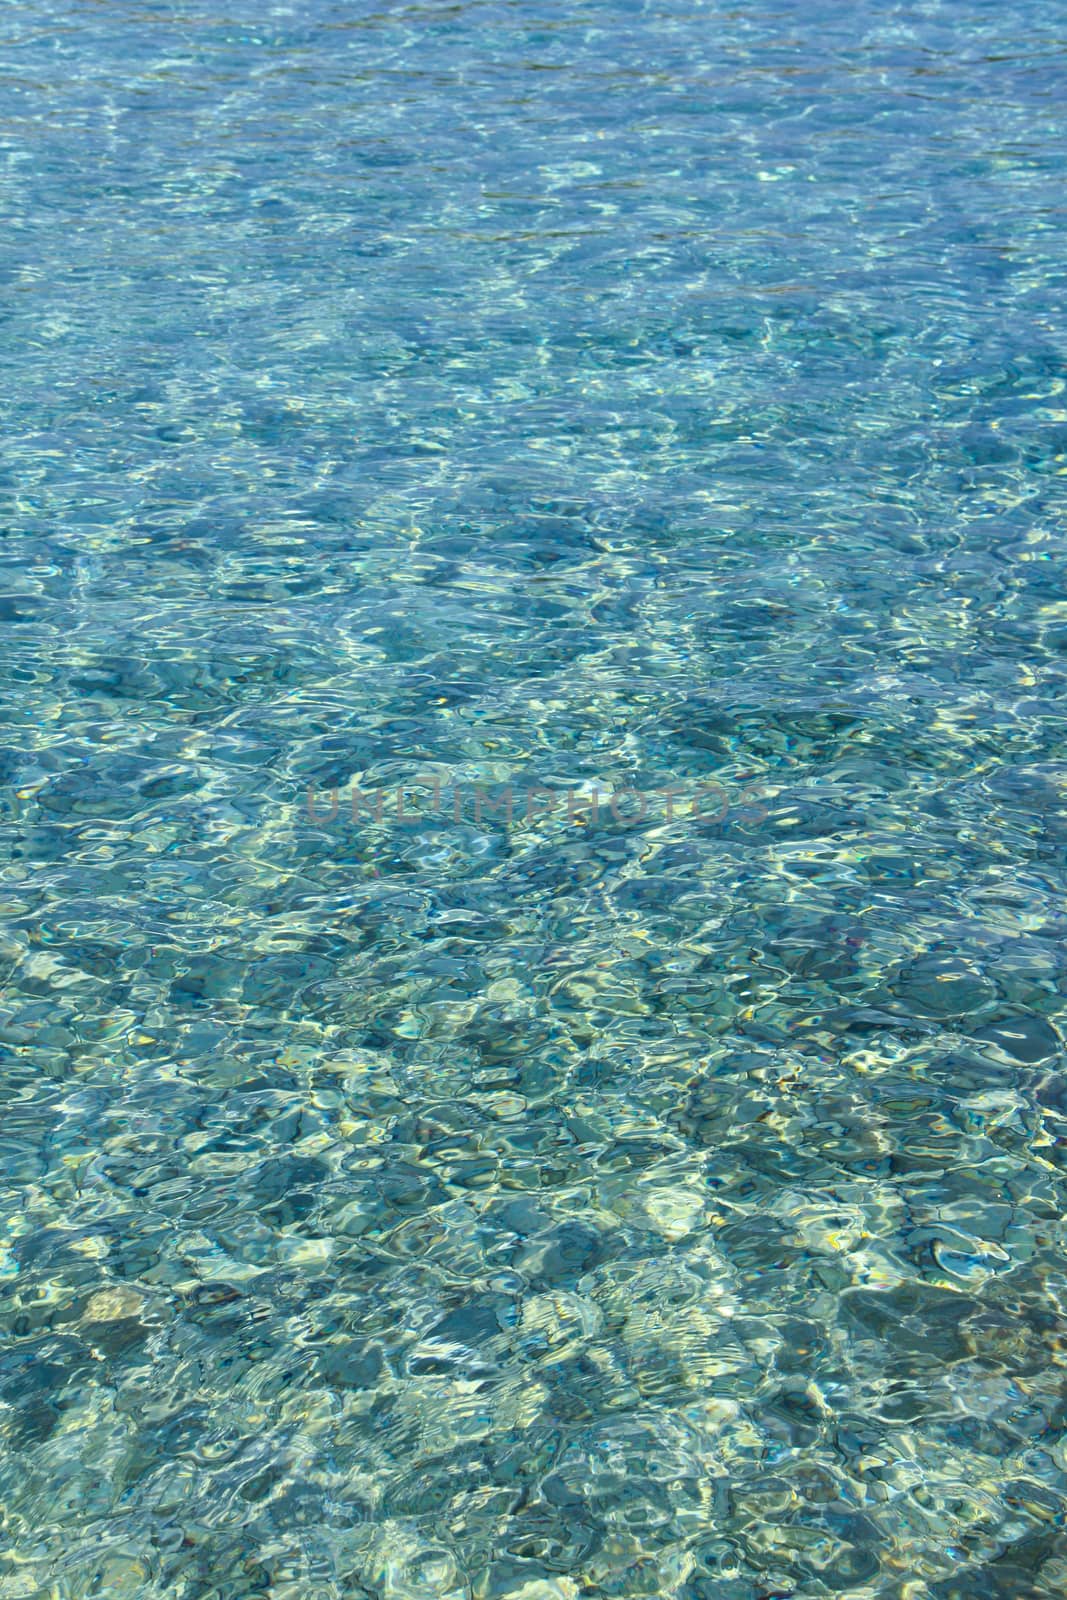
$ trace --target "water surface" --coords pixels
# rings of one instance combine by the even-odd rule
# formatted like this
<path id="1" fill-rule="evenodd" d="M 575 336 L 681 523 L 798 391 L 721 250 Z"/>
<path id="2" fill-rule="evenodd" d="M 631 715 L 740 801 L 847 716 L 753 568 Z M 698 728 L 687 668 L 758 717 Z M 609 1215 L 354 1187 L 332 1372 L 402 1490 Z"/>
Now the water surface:
<path id="1" fill-rule="evenodd" d="M 30 3 L 5 8 L 0 56 L 0 276 L 3 280 L 0 873 L 0 1600 L 760 1600 L 845 1594 L 884 1600 L 1038 1600 L 1067 1586 L 1067 1266 L 1064 1255 L 1067 729 L 1064 12 L 1051 0 L 480 3 Z M 545 815 L 473 807 L 508 786 L 559 791 Z M 724 802 L 707 810 L 632 799 L 713 784 Z M 353 821 L 351 789 L 388 798 Z M 617 816 L 587 798 L 629 788 Z"/>

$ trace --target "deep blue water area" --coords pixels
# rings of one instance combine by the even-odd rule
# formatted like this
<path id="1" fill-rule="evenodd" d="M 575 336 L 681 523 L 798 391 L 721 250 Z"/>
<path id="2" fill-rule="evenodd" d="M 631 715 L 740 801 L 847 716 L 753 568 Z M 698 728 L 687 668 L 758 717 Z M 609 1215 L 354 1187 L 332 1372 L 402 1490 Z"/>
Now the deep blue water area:
<path id="1" fill-rule="evenodd" d="M 0 17 L 0 1600 L 1033 1600 L 1067 1589 L 1067 1086 L 1067 13 L 1053 0 L 750 0 L 448 0 L 227 5 L 25 0 Z"/>

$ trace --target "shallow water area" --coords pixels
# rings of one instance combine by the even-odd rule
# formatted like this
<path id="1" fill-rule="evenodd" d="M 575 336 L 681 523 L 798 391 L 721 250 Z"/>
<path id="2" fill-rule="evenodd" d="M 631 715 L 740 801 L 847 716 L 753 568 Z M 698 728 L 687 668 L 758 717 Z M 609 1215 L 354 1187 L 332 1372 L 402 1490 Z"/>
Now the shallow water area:
<path id="1" fill-rule="evenodd" d="M 0 21 L 0 565 L 0 1600 L 818 1600 L 1051 1600 L 1067 1587 L 1066 947 L 1067 419 L 1063 12 L 1049 0 L 721 6 L 678 0 L 233 3 L 30 0 Z"/>

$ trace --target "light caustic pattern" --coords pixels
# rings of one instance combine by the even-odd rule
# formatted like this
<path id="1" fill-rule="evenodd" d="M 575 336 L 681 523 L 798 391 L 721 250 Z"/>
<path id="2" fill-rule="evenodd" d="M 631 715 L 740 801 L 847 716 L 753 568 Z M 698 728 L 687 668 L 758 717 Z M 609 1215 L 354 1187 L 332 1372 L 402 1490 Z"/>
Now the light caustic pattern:
<path id="1" fill-rule="evenodd" d="M 1044 1600 L 1067 1590 L 1067 1264 L 1064 1253 L 1067 810 L 1067 442 L 1064 14 L 1053 0 L 468 1 L 29 1 L 2 8 L 0 61 L 0 564 L 0 1600 L 818 1600 Z M 471 804 L 386 808 L 352 823 L 351 799 L 428 781 Z M 525 816 L 528 788 L 575 800 Z M 707 809 L 634 798 L 713 793 Z M 472 803 L 515 785 L 516 813 Z"/>

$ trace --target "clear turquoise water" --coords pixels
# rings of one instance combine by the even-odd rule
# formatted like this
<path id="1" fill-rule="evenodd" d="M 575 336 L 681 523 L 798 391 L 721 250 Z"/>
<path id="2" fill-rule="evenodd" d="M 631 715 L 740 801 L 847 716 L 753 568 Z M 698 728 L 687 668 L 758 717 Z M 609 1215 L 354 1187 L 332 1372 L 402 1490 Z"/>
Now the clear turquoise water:
<path id="1" fill-rule="evenodd" d="M 234 5 L 31 2 L 4 8 L 0 57 L 0 305 L 3 309 L 0 744 L 0 1600 L 578 1600 L 815 1598 L 1037 1600 L 1067 1587 L 1067 1260 L 1064 1255 L 1067 773 L 1065 24 L 1053 0 L 903 4 L 492 3 Z M 474 789 L 558 790 L 555 810 L 474 813 Z M 659 792 L 711 787 L 723 804 L 666 816 Z M 652 802 L 594 816 L 587 796 L 627 788 Z M 352 821 L 351 788 L 388 797 Z"/>

